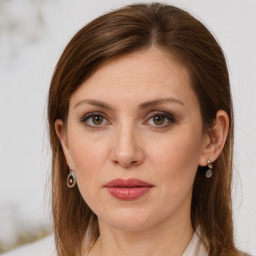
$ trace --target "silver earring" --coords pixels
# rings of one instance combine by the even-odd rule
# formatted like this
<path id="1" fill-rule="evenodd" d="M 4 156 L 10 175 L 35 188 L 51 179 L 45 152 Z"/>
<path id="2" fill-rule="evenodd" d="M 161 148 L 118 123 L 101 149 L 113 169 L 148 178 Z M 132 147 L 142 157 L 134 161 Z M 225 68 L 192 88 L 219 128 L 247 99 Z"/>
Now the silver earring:
<path id="1" fill-rule="evenodd" d="M 213 166 L 210 160 L 208 160 L 207 163 L 207 165 L 209 169 L 206 171 L 205 175 L 208 179 L 209 178 L 212 176 L 212 172 Z"/>
<path id="2" fill-rule="evenodd" d="M 67 179 L 67 185 L 69 188 L 73 188 L 76 184 L 76 179 L 75 175 L 72 170 L 70 164 L 69 167 L 70 171 L 68 176 Z"/>

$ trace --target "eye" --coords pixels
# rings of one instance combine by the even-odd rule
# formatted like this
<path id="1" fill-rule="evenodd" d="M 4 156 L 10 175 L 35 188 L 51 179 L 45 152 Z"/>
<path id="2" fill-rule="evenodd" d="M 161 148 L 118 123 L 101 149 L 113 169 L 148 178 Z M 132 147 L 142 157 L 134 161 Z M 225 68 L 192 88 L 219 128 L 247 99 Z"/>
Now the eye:
<path id="1" fill-rule="evenodd" d="M 164 112 L 154 112 L 150 114 L 150 118 L 148 120 L 148 124 L 156 127 L 159 126 L 159 128 L 163 128 L 168 126 L 175 122 L 175 118 L 171 114 Z"/>
<path id="2" fill-rule="evenodd" d="M 81 122 L 85 124 L 87 126 L 92 128 L 96 128 L 101 126 L 106 125 L 107 121 L 105 117 L 102 113 L 98 113 L 94 112 L 96 113 L 92 113 L 86 114 L 86 115 L 82 117 Z"/>

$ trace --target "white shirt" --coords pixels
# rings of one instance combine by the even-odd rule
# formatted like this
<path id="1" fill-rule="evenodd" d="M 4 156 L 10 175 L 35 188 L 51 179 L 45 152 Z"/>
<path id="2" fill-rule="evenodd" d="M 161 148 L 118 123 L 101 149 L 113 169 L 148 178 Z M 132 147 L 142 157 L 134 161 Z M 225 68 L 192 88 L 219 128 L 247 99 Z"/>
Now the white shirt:
<path id="1" fill-rule="evenodd" d="M 1 255 L 2 256 L 56 256 L 56 252 L 55 248 L 53 235 L 52 235 L 38 241 L 21 247 Z M 208 256 L 208 254 L 205 249 L 200 240 L 196 232 L 195 232 L 188 246 L 182 255 L 183 256 Z"/>
<path id="2" fill-rule="evenodd" d="M 208 254 L 204 246 L 200 240 L 200 239 L 196 232 L 194 232 L 193 236 L 188 246 L 182 255 L 183 256 L 208 256 Z"/>

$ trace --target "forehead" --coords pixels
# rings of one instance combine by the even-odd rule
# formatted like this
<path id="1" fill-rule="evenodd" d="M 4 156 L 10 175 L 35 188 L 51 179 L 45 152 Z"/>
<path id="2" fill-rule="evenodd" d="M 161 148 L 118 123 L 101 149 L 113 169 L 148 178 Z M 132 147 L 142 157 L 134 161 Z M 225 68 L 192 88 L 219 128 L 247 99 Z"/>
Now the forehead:
<path id="1" fill-rule="evenodd" d="M 184 100 L 189 100 L 185 97 L 191 98 L 195 97 L 194 93 L 191 88 L 189 73 L 187 69 L 175 56 L 163 49 L 154 46 L 149 49 L 128 54 L 114 59 L 106 63 L 101 67 L 75 91 L 71 98 L 71 105 L 85 97 L 89 99 L 93 97 L 102 100 L 114 99 L 125 100 L 130 96 L 134 99 L 132 100 L 139 99 L 151 100 L 155 98 L 160 98 L 164 96 L 177 97 Z"/>

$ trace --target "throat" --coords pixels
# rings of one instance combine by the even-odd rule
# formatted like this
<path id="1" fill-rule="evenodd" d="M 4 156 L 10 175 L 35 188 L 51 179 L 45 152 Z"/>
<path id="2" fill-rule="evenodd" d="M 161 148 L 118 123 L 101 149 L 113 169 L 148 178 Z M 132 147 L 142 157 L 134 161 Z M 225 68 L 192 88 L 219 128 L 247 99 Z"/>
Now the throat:
<path id="1" fill-rule="evenodd" d="M 191 240 L 193 235 L 193 231 L 184 236 L 180 236 L 178 233 L 172 237 L 159 237 L 158 235 L 150 234 L 143 236 L 143 232 L 137 231 L 127 231 L 118 237 L 111 236 L 105 239 L 104 235 L 99 237 L 91 246 L 87 251 L 85 255 L 88 256 L 132 256 L 136 255 L 145 256 L 171 256 L 169 255 L 178 256 L 183 255 L 183 253 L 186 249 Z"/>

